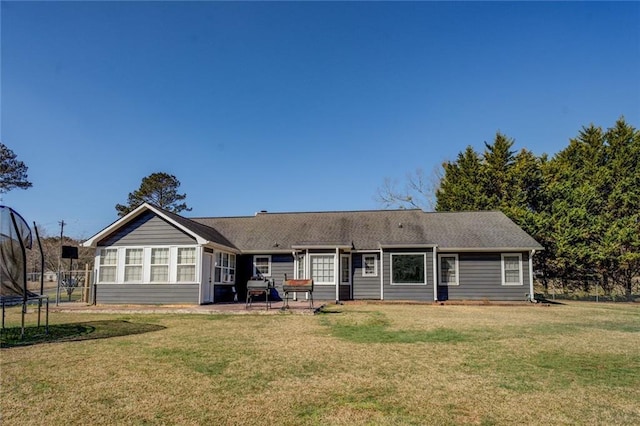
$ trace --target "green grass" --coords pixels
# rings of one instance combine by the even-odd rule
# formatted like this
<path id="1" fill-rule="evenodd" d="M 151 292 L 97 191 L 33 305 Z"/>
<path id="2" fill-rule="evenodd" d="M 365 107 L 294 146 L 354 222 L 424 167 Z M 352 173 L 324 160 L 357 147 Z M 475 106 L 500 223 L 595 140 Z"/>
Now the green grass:
<path id="1" fill-rule="evenodd" d="M 269 315 L 87 314 L 51 313 L 49 335 L 33 326 L 37 316 L 27 313 L 29 325 L 25 339 L 19 339 L 20 309 L 9 309 L 6 329 L 2 334 L 0 403 L 2 424 L 113 424 L 152 425 L 247 424 L 266 425 L 333 424 L 444 425 L 467 424 L 501 425 L 524 424 L 640 424 L 640 306 L 633 304 L 603 304 L 572 302 L 560 306 L 463 306 L 356 304 L 326 307 L 320 315 Z"/>

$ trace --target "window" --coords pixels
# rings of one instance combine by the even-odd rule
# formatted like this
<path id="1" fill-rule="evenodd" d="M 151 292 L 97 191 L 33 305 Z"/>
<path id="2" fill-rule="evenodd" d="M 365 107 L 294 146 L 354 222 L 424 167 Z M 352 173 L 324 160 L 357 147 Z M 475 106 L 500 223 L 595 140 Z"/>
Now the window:
<path id="1" fill-rule="evenodd" d="M 215 282 L 220 283 L 235 283 L 235 277 L 236 259 L 234 254 L 227 253 L 221 252 L 216 252 L 216 264 L 215 268 L 214 277 Z"/>
<path id="2" fill-rule="evenodd" d="M 523 285 L 522 269 L 521 254 L 502 254 L 502 285 Z"/>
<path id="3" fill-rule="evenodd" d="M 125 256 L 124 279 L 124 283 L 138 282 L 142 282 L 143 262 L 143 248 L 137 248 L 135 249 L 125 249 Z"/>
<path id="4" fill-rule="evenodd" d="M 425 277 L 425 254 L 391 254 L 391 274 L 392 280 L 391 284 L 426 284 Z"/>
<path id="5" fill-rule="evenodd" d="M 350 256 L 348 255 L 341 255 L 341 284 L 350 284 L 351 280 L 350 273 L 351 275 L 350 260 Z"/>
<path id="6" fill-rule="evenodd" d="M 271 255 L 261 255 L 259 256 L 254 256 L 253 260 L 254 266 L 253 276 L 258 276 L 271 277 Z"/>
<path id="7" fill-rule="evenodd" d="M 165 283 L 169 281 L 169 248 L 151 248 L 151 255 L 150 278 L 150 282 Z"/>
<path id="8" fill-rule="evenodd" d="M 192 247 L 190 248 L 178 248 L 177 257 L 177 282 L 195 282 L 196 278 L 196 249 Z"/>
<path id="9" fill-rule="evenodd" d="M 310 255 L 310 259 L 311 277 L 316 284 L 335 284 L 334 268 L 335 260 L 334 255 Z"/>
<path id="10" fill-rule="evenodd" d="M 102 249 L 100 253 L 99 280 L 99 282 L 116 282 L 117 274 L 117 249 Z"/>
<path id="11" fill-rule="evenodd" d="M 378 268 L 377 255 L 373 254 L 366 255 L 366 253 L 363 257 L 363 276 L 369 276 L 374 277 L 378 275 Z"/>
<path id="12" fill-rule="evenodd" d="M 459 285 L 458 254 L 439 254 L 440 280 L 439 285 Z"/>

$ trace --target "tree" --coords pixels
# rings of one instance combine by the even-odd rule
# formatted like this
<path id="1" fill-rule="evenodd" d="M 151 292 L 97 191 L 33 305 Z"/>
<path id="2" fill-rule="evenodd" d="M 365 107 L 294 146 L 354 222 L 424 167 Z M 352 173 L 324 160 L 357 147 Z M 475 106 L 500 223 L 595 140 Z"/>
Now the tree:
<path id="1" fill-rule="evenodd" d="M 0 194 L 5 193 L 15 188 L 22 189 L 26 189 L 32 186 L 32 183 L 27 180 L 27 173 L 28 167 L 21 161 L 17 160 L 16 154 L 4 144 L 0 142 Z"/>
<path id="2" fill-rule="evenodd" d="M 398 191 L 396 182 L 388 178 L 385 179 L 382 187 L 377 190 L 376 200 L 387 208 L 417 208 L 425 210 L 434 210 L 435 206 L 435 193 L 442 179 L 443 171 L 441 167 L 435 167 L 430 176 L 426 176 L 424 170 L 418 169 L 413 173 L 407 175 L 406 179 L 406 183 L 402 189 Z"/>
<path id="3" fill-rule="evenodd" d="M 471 146 L 467 146 L 466 150 L 458 155 L 457 160 L 453 162 L 446 162 L 443 164 L 444 174 L 436 193 L 436 211 L 485 210 L 488 205 L 488 199 L 483 187 L 482 177 L 483 171 L 482 160 L 478 154 Z"/>
<path id="4" fill-rule="evenodd" d="M 146 202 L 174 213 L 178 213 L 192 210 L 182 201 L 186 198 L 186 194 L 178 194 L 178 188 L 181 184 L 176 177 L 162 172 L 154 173 L 142 179 L 140 188 L 128 194 L 128 205 L 117 204 L 115 207 L 120 217 L 124 216 L 136 208 L 143 203 Z"/>

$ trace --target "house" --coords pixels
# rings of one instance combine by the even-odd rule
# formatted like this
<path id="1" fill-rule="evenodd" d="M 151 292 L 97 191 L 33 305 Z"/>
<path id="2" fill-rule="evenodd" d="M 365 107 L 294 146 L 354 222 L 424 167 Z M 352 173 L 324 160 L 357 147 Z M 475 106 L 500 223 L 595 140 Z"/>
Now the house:
<path id="1" fill-rule="evenodd" d="M 247 280 L 254 276 L 272 277 L 280 290 L 285 278 L 313 278 L 315 300 L 401 300 L 424 301 L 459 300 L 527 300 L 533 296 L 532 256 L 544 248 L 502 213 L 497 211 L 428 213 L 421 210 L 334 211 L 328 212 L 277 213 L 259 212 L 253 216 L 186 218 L 149 204 L 143 204 L 84 242 L 83 246 L 96 248 L 95 266 L 96 302 L 101 303 L 166 304 L 203 304 L 243 298 Z"/>

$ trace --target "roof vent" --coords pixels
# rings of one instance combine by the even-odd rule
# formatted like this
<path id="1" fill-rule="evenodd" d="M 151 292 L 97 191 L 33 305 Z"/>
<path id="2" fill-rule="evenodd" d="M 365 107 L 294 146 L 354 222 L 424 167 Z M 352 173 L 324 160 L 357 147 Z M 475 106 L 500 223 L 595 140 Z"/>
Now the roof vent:
<path id="1" fill-rule="evenodd" d="M 399 223 L 398 224 L 398 228 L 403 228 L 403 224 L 401 222 Z"/>
<path id="2" fill-rule="evenodd" d="M 265 210 L 261 210 L 261 211 L 255 213 L 256 216 L 260 214 L 265 214 L 269 211 Z"/>

